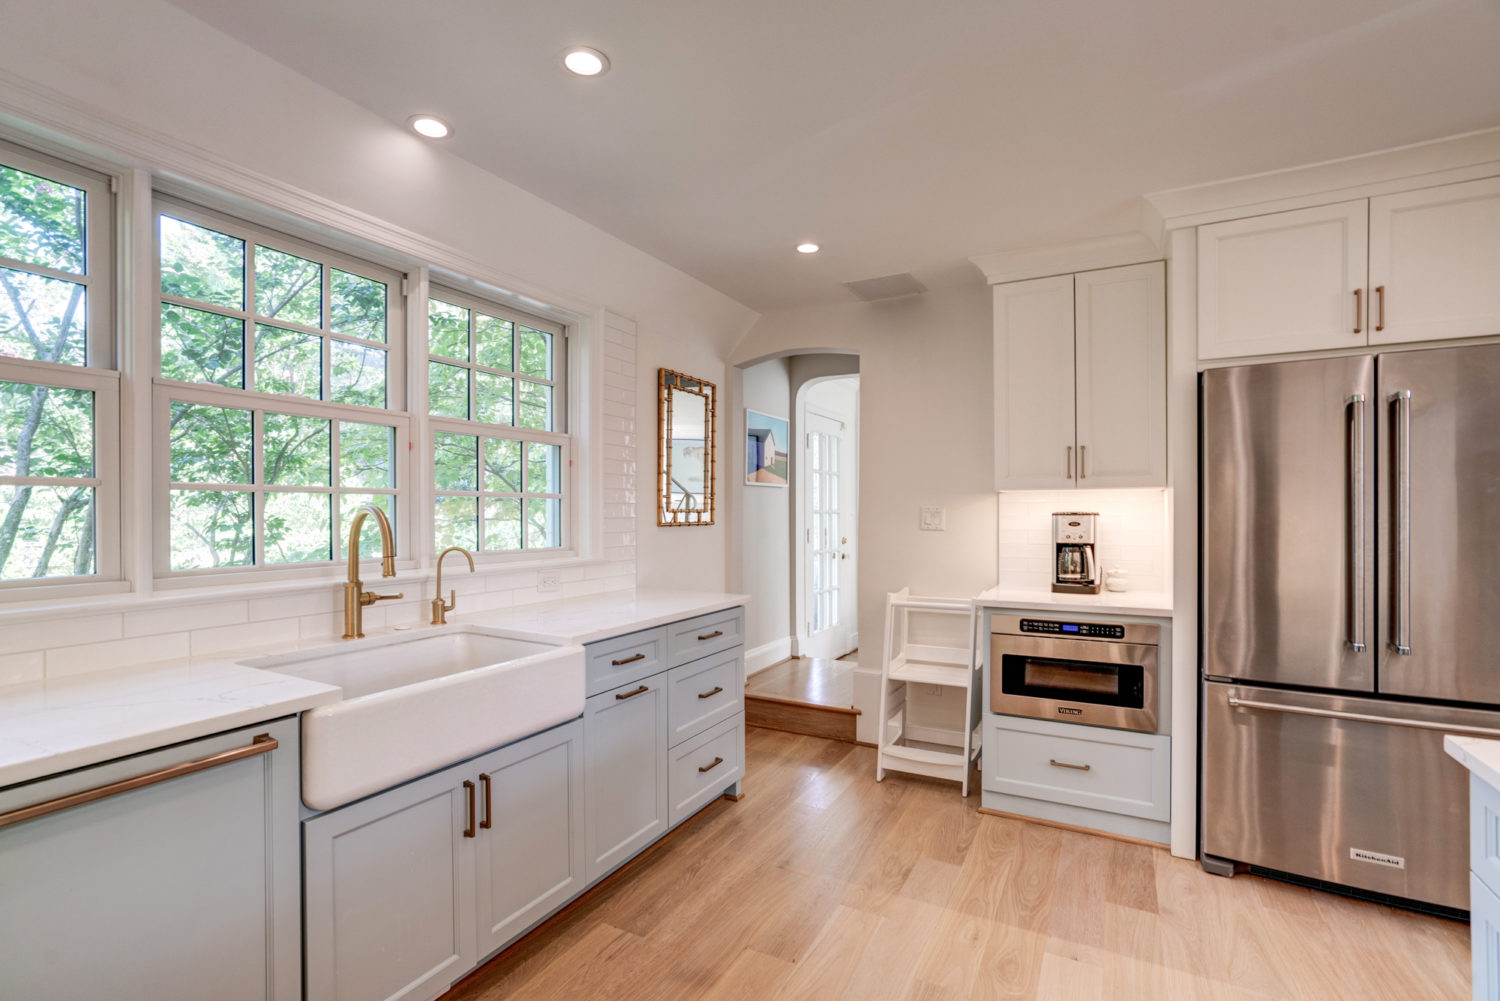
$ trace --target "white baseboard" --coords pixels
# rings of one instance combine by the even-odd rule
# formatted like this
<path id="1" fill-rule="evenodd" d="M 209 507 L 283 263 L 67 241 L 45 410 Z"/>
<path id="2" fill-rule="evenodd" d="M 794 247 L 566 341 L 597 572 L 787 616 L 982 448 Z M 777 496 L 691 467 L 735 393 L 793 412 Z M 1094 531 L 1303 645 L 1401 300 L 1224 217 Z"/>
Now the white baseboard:
<path id="1" fill-rule="evenodd" d="M 793 637 L 785 636 L 745 652 L 745 673 L 747 677 L 792 657 Z"/>

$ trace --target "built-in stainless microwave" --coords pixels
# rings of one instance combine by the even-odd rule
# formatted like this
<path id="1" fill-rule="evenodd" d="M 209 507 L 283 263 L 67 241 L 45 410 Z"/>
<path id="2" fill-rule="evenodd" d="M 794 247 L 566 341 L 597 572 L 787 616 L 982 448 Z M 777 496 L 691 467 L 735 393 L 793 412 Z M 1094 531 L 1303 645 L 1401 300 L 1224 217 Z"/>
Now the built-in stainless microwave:
<path id="1" fill-rule="evenodd" d="M 995 615 L 991 620 L 990 709 L 997 713 L 1150 732 L 1156 732 L 1159 718 L 1158 652 L 1161 627 L 1154 625 L 1072 621 Z"/>

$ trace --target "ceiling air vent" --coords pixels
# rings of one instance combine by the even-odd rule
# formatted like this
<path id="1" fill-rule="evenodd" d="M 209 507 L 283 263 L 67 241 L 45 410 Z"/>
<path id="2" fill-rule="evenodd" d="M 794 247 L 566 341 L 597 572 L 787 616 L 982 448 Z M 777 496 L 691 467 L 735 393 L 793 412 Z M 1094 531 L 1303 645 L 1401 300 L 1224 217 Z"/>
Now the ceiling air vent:
<path id="1" fill-rule="evenodd" d="M 904 273 L 843 283 L 846 287 L 858 297 L 866 301 L 883 299 L 925 292 L 927 288 L 910 273 Z"/>

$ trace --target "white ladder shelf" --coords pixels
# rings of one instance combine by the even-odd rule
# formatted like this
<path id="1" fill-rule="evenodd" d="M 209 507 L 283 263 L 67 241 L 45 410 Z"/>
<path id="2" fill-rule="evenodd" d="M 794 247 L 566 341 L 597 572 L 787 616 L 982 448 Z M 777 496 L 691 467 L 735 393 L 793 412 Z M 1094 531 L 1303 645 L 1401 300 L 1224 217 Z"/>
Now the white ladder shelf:
<path id="1" fill-rule="evenodd" d="M 982 687 L 977 676 L 983 660 L 977 656 L 976 613 L 972 602 L 966 599 L 913 596 L 905 589 L 887 595 L 884 650 L 882 669 L 876 779 L 881 782 L 888 770 L 960 782 L 963 797 L 967 797 L 971 768 L 979 753 L 980 708 L 977 699 Z M 908 693 L 911 685 L 936 685 L 963 690 L 964 716 L 955 733 L 962 732 L 962 746 L 911 740 L 907 720 Z M 965 617 L 967 621 L 967 647 L 910 644 L 912 614 Z M 906 683 L 893 693 L 894 683 Z"/>

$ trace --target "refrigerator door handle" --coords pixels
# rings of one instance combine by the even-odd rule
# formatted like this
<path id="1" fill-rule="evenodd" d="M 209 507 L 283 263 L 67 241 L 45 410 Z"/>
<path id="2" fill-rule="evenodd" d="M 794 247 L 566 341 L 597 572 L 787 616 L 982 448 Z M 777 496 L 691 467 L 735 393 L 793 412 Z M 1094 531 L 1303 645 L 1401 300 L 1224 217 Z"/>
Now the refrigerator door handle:
<path id="1" fill-rule="evenodd" d="M 1352 651 L 1357 653 L 1365 651 L 1364 630 L 1365 586 L 1364 540 L 1365 480 L 1364 447 L 1365 394 L 1353 394 L 1349 400 L 1350 422 L 1349 445 L 1350 450 L 1349 461 L 1351 518 L 1350 523 L 1350 617 L 1348 642 Z"/>
<path id="2" fill-rule="evenodd" d="M 1411 414 L 1412 391 L 1406 388 L 1390 395 L 1395 411 L 1393 433 L 1395 454 L 1394 483 L 1394 503 L 1393 604 L 1391 645 L 1397 654 L 1409 656 L 1412 652 L 1411 639 Z"/>
<path id="3" fill-rule="evenodd" d="M 1433 720 L 1425 720 L 1377 714 L 1360 713 L 1258 700 L 1245 699 L 1230 694 L 1226 701 L 1230 707 L 1269 711 L 1355 722 L 1361 722 L 1438 731 L 1445 733 L 1492 738 L 1500 738 L 1500 729 L 1462 724 L 1454 724 Z"/>

